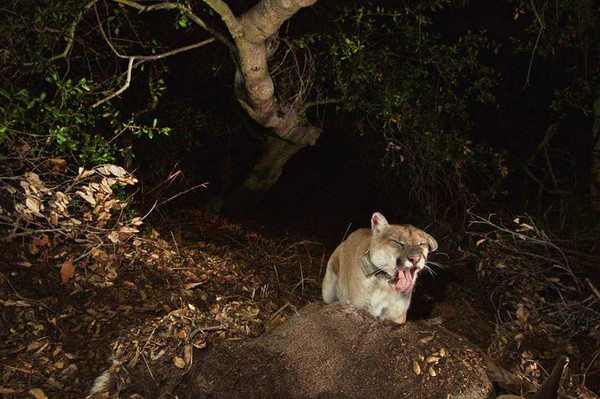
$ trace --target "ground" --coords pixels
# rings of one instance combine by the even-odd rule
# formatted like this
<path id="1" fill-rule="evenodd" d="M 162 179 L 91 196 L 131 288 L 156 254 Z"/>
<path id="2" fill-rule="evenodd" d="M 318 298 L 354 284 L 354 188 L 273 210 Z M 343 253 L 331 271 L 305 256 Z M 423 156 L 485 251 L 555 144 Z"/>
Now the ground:
<path id="1" fill-rule="evenodd" d="M 320 283 L 328 256 L 333 249 L 306 235 L 293 237 L 272 236 L 195 211 L 180 211 L 177 216 L 157 224 L 157 231 L 149 228 L 138 237 L 98 252 L 76 266 L 73 277 L 64 282 L 55 259 L 76 248 L 63 247 L 49 251 L 42 245 L 24 250 L 17 245 L 3 247 L 0 280 L 0 356 L 3 365 L 0 392 L 7 398 L 36 397 L 82 398 L 86 395 L 95 377 L 110 365 L 109 357 L 115 353 L 130 367 L 145 367 L 152 377 L 153 363 L 169 361 L 174 368 L 185 368 L 192 360 L 192 348 L 204 349 L 223 341 L 236 341 L 258 336 L 283 322 L 303 305 L 320 300 Z M 440 315 L 447 319 L 447 328 L 466 337 L 486 351 L 503 366 L 536 382 L 546 378 L 542 367 L 549 369 L 559 353 L 568 353 L 571 358 L 571 368 L 563 386 L 571 397 L 597 397 L 584 388 L 599 390 L 598 325 L 582 336 L 571 336 L 567 344 L 559 329 L 539 328 L 521 312 L 521 325 L 529 330 L 524 336 L 496 323 L 493 312 L 485 304 L 489 294 L 485 285 L 478 283 L 477 267 L 457 251 L 447 261 L 454 269 L 419 281 L 414 301 L 419 302 L 409 315 L 409 319 Z"/>

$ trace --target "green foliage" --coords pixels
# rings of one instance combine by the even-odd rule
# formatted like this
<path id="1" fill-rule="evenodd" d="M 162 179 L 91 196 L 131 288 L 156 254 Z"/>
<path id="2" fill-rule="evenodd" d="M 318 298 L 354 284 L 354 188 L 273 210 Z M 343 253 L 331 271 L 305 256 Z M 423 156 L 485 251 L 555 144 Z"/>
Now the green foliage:
<path id="1" fill-rule="evenodd" d="M 400 180 L 404 188 L 409 187 L 412 200 L 428 213 L 436 208 L 436 203 L 465 197 L 472 191 L 488 188 L 484 182 L 498 178 L 507 171 L 499 168 L 502 159 L 480 145 L 473 144 L 468 135 L 472 126 L 469 104 L 478 103 L 493 107 L 495 100 L 492 91 L 500 76 L 482 61 L 483 56 L 494 57 L 500 46 L 488 38 L 484 32 L 467 32 L 454 43 L 444 43 L 433 29 L 432 16 L 449 4 L 445 0 L 418 6 L 411 10 L 390 10 L 380 7 L 366 6 L 361 2 L 347 6 L 345 11 L 338 19 L 330 40 L 330 63 L 333 67 L 335 88 L 343 98 L 341 109 L 361 116 L 360 135 L 380 135 L 382 144 L 377 175 L 383 186 L 395 187 Z M 472 188 L 466 185 L 467 177 L 475 173 L 477 178 Z M 398 193 L 389 193 L 397 197 Z"/>
<path id="2" fill-rule="evenodd" d="M 131 146 L 123 147 L 123 138 L 127 135 L 152 139 L 157 135 L 168 135 L 172 129 L 160 125 L 158 119 L 150 114 L 141 115 L 156 107 L 166 88 L 164 80 L 159 77 L 147 80 L 150 108 L 137 112 L 133 109 L 125 112 L 123 103 L 116 99 L 98 106 L 93 105 L 123 85 L 124 75 L 115 74 L 107 78 L 101 71 L 106 65 L 107 52 L 102 55 L 95 49 L 98 42 L 104 47 L 103 41 L 94 42 L 92 37 L 86 37 L 82 40 L 91 40 L 82 46 L 79 36 L 73 47 L 69 47 L 69 38 L 77 33 L 83 19 L 84 2 L 77 1 L 57 2 L 44 1 L 35 3 L 26 1 L 18 7 L 19 13 L 4 10 L 8 18 L 0 22 L 0 31 L 11 45 L 2 54 L 6 62 L 0 68 L 4 77 L 0 91 L 0 141 L 3 147 L 8 150 L 29 137 L 36 136 L 34 152 L 42 156 L 68 158 L 79 165 L 87 167 L 115 161 L 121 156 L 131 156 Z M 106 24 L 112 35 L 129 34 L 136 29 L 118 8 L 107 8 L 106 13 Z M 120 51 L 132 50 L 131 40 L 120 45 Z M 155 42 L 149 42 L 149 51 L 155 52 L 161 46 Z M 70 49 L 67 57 L 58 57 L 66 49 Z M 16 54 L 14 58 L 7 58 L 7 54 Z M 85 55 L 78 52 L 85 46 Z M 100 85 L 94 78 L 104 81 Z"/>
<path id="3" fill-rule="evenodd" d="M 119 110 L 108 104 L 95 108 L 91 106 L 97 97 L 89 95 L 96 87 L 95 82 L 82 78 L 76 82 L 69 79 L 61 80 L 56 72 L 45 79 L 51 86 L 49 87 L 54 94 L 50 98 L 46 93 L 15 87 L 9 87 L 0 91 L 4 101 L 0 108 L 2 112 L 0 123 L 0 141 L 17 142 L 20 134 L 35 134 L 43 138 L 43 150 L 47 156 L 64 156 L 73 158 L 81 165 L 86 167 L 114 161 L 121 150 L 113 139 L 127 131 L 137 137 L 145 136 L 151 139 L 157 134 L 169 135 L 170 127 L 159 127 L 156 117 L 150 126 L 140 123 L 134 115 L 124 121 Z"/>
<path id="4" fill-rule="evenodd" d="M 526 80 L 534 82 L 539 79 L 544 79 L 544 83 L 551 86 L 553 94 L 550 106 L 561 119 L 573 112 L 589 117 L 592 113 L 592 104 L 600 95 L 600 69 L 594 51 L 600 38 L 600 29 L 597 22 L 600 17 L 600 10 L 591 2 L 584 2 L 576 0 L 569 0 L 552 3 L 537 3 L 523 0 L 513 1 L 514 18 L 529 18 L 530 22 L 521 36 L 512 37 L 516 52 L 530 56 L 531 67 Z M 552 66 L 550 71 L 555 77 L 547 79 L 547 66 Z"/>

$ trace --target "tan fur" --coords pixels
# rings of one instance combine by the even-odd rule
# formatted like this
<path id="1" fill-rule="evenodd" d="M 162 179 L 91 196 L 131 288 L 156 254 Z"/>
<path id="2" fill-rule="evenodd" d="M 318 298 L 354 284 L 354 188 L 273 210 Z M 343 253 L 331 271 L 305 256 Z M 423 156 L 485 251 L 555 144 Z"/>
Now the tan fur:
<path id="1" fill-rule="evenodd" d="M 413 289 L 403 294 L 396 289 L 394 277 L 401 271 L 407 269 L 411 270 L 413 285 L 418 274 L 424 268 L 428 253 L 437 249 L 437 242 L 430 235 L 410 225 L 390 225 L 381 213 L 375 213 L 372 218 L 372 229 L 360 229 L 354 232 L 336 248 L 329 260 L 322 286 L 322 294 L 325 302 L 330 303 L 338 300 L 366 310 L 375 317 L 393 320 L 398 323 L 405 323 Z M 368 249 L 371 261 L 381 274 L 387 274 L 392 281 L 376 276 L 366 276 L 360 266 L 360 260 Z"/>

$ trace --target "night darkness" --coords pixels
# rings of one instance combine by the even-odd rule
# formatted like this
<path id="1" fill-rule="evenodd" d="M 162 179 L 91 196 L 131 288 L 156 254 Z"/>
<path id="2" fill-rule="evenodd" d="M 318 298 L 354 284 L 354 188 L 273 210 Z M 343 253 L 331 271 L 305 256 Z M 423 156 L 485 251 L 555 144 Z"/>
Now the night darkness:
<path id="1" fill-rule="evenodd" d="M 444 397 L 495 398 L 508 393 L 524 398 L 599 398 L 600 388 L 600 56 L 599 8 L 591 1 L 325 1 L 293 0 L 63 1 L 6 0 L 0 7 L 0 330 L 1 393 L 8 398 L 86 397 L 105 398 L 129 394 L 145 397 Z M 337 299 L 359 309 L 323 305 L 323 276 L 336 276 Z M 366 227 L 364 242 L 351 232 Z M 104 386 L 95 379 L 105 371 Z"/>

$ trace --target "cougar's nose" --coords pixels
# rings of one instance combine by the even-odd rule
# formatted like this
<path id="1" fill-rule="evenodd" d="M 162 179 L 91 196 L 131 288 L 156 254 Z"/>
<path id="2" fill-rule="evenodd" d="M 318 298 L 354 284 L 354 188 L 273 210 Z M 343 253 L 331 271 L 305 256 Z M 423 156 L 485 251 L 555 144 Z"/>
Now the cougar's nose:
<path id="1" fill-rule="evenodd" d="M 410 255 L 409 254 L 408 259 L 413 265 L 415 265 L 420 261 L 421 257 L 420 255 Z"/>

